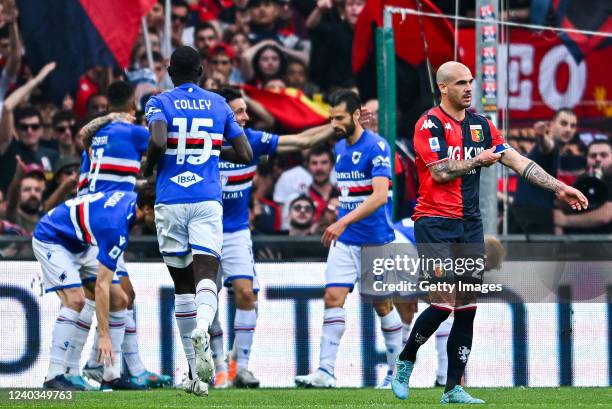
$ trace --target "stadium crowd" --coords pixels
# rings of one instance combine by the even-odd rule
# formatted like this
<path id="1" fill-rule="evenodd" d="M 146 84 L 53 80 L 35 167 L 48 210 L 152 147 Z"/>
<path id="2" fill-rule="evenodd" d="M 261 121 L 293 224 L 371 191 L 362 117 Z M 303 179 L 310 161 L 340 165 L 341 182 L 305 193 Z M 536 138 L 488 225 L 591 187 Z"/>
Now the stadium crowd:
<path id="1" fill-rule="evenodd" d="M 28 67 L 27 52 L 20 38 L 19 13 L 14 0 L 3 0 L 0 15 L 0 110 L 0 235 L 29 236 L 42 214 L 77 193 L 82 142 L 78 137 L 79 127 L 108 110 L 107 87 L 113 81 L 124 78 L 135 87 L 140 113 L 136 119 L 144 124 L 142 109 L 150 96 L 172 88 L 162 51 L 164 40 L 164 15 L 170 12 L 172 49 L 183 44 L 198 49 L 205 70 L 201 85 L 208 89 L 247 84 L 267 91 L 294 87 L 313 100 L 325 100 L 331 91 L 341 87 L 361 88 L 350 66 L 354 28 L 366 0 L 241 0 L 227 1 L 205 0 L 173 0 L 171 10 L 164 10 L 163 0 L 155 5 L 146 18 L 152 61 L 148 59 L 144 35 L 140 35 L 133 49 L 130 68 L 126 70 L 92 66 L 79 80 L 76 94 L 66 93 L 61 105 L 55 104 L 43 93 L 45 79 L 55 68 L 53 61 L 34 74 Z M 612 152 L 608 135 L 581 132 L 580 120 L 570 109 L 561 109 L 555 116 L 528 129 L 511 129 L 506 137 L 517 150 L 533 159 L 552 175 L 577 186 L 589 197 L 593 210 L 577 216 L 554 202 L 552 194 L 541 191 L 534 195 L 529 186 L 509 176 L 509 233 L 612 233 L 612 187 Z M 296 154 L 272 156 L 258 165 L 250 209 L 251 228 L 254 233 L 299 236 L 320 234 L 336 220 L 339 191 L 335 183 L 333 150 L 326 145 Z M 543 23 L 549 18 L 544 1 L 513 1 L 507 17 L 516 21 Z M 287 133 L 263 105 L 245 95 L 252 128 L 282 134 Z M 412 208 L 416 193 L 415 182 L 405 175 L 402 208 Z M 402 170 L 410 160 L 412 125 L 400 127 L 400 139 L 407 141 L 408 155 L 396 159 Z M 368 127 L 377 133 L 378 102 L 372 98 L 365 104 L 373 116 Z M 453 13 L 446 1 L 434 1 L 445 13 Z M 468 5 L 461 10 L 461 14 L 473 15 L 473 8 Z M 505 199 L 500 178 L 500 210 Z"/>

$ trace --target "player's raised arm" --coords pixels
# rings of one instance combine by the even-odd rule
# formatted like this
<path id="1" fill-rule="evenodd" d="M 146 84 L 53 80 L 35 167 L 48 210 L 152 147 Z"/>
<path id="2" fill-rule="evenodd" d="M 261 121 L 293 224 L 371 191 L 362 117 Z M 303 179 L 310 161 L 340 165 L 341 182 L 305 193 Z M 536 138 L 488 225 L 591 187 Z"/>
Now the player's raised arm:
<path id="1" fill-rule="evenodd" d="M 506 166 L 512 169 L 532 184 L 552 192 L 561 200 L 568 204 L 575 210 L 585 210 L 588 206 L 588 200 L 580 191 L 563 183 L 549 174 L 533 161 L 521 155 L 514 150 L 507 150 L 503 155 L 501 162 Z"/>
<path id="2" fill-rule="evenodd" d="M 279 136 L 277 152 L 280 153 L 288 153 L 297 152 L 301 150 L 308 149 L 318 144 L 326 141 L 333 137 L 334 131 L 330 124 L 318 126 L 303 131 L 297 134 L 281 135 Z"/>

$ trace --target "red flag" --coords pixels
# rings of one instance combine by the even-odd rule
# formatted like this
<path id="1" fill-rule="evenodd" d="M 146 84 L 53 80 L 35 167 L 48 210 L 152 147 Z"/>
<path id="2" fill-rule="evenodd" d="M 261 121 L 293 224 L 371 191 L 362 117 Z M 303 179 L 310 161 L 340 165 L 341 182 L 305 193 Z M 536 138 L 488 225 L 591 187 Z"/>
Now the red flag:
<path id="1" fill-rule="evenodd" d="M 140 20 L 158 2 L 155 0 L 139 0 L 135 1 L 115 0 L 107 0 L 103 1 L 95 0 L 79 0 L 82 6 L 120 66 L 126 68 L 129 64 L 130 54 L 133 46 L 140 31 L 141 27 Z"/>
<path id="2" fill-rule="evenodd" d="M 306 128 L 324 124 L 328 119 L 328 107 L 324 104 L 317 102 L 311 100 L 300 91 L 292 88 L 281 89 L 277 91 L 272 91 L 264 90 L 248 85 L 242 86 L 247 95 L 263 105 L 284 129 L 291 132 L 296 131 L 300 131 Z"/>
<path id="3" fill-rule="evenodd" d="M 398 13 L 393 16 L 393 24 L 396 54 L 405 61 L 414 66 L 420 65 L 425 59 L 425 54 L 421 29 L 423 27 L 428 45 L 429 57 L 432 65 L 436 67 L 447 61 L 452 60 L 453 54 L 454 29 L 448 19 L 411 15 L 406 14 L 403 19 Z M 357 73 L 365 66 L 371 54 L 374 50 L 374 28 L 383 26 L 383 9 L 386 5 L 406 8 L 417 9 L 417 0 L 368 0 L 364 9 L 360 15 L 356 25 L 353 46 L 353 57 L 352 62 L 353 72 Z M 430 0 L 422 0 L 422 11 L 430 13 L 442 13 Z"/>

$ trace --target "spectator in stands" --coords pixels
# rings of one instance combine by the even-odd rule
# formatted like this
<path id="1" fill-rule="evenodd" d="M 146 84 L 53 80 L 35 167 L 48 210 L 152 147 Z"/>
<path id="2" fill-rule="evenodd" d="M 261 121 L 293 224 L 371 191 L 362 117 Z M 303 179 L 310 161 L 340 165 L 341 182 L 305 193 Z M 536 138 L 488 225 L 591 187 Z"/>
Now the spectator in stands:
<path id="1" fill-rule="evenodd" d="M 54 176 L 49 188 L 50 194 L 44 202 L 44 211 L 46 212 L 67 200 L 77 195 L 77 189 L 80 167 L 80 160 L 78 156 L 64 156 L 57 161 L 54 167 Z"/>
<path id="2" fill-rule="evenodd" d="M 45 189 L 45 173 L 43 168 L 38 164 L 25 164 L 18 155 L 17 158 L 17 166 L 7 194 L 6 219 L 20 226 L 30 233 L 32 232 L 35 226 L 43 214 L 43 196 Z"/>
<path id="3" fill-rule="evenodd" d="M 217 30 L 213 24 L 209 22 L 205 22 L 197 25 L 194 31 L 194 48 L 200 52 L 209 52 L 216 44 L 220 42 L 220 36 Z"/>
<path id="4" fill-rule="evenodd" d="M 33 104 L 34 108 L 40 112 L 42 121 L 43 130 L 43 134 L 40 141 L 40 144 L 45 147 L 52 149 L 57 150 L 57 144 L 53 136 L 53 118 L 59 110 L 57 106 L 51 102 L 47 101 L 43 99 Z"/>
<path id="5" fill-rule="evenodd" d="M 254 75 L 254 81 L 256 85 L 263 86 L 265 82 L 274 79 L 279 79 L 283 77 L 286 67 L 286 56 L 278 45 L 268 44 L 259 49 L 259 50 L 254 56 L 252 64 Z"/>
<path id="6" fill-rule="evenodd" d="M 155 87 L 161 91 L 170 89 L 174 87 L 169 76 L 163 56 L 157 51 L 152 51 L 153 65 L 153 71 L 155 79 Z M 139 58 L 139 65 L 141 68 L 150 69 L 147 56 L 145 51 Z"/>
<path id="7" fill-rule="evenodd" d="M 11 130 L 12 126 L 12 117 L 10 121 L 5 116 L 13 116 L 11 110 L 5 110 L 2 121 L 1 132 L 3 134 L 2 143 L 0 146 L 0 188 L 5 191 L 11 181 L 17 166 L 16 156 L 20 156 L 26 164 L 37 163 L 41 165 L 44 171 L 51 173 L 54 164 L 58 157 L 58 152 L 47 148 L 40 145 L 40 140 L 43 132 L 42 125 L 41 116 L 39 112 L 32 108 L 22 108 L 15 111 L 14 117 L 16 132 L 16 138 L 13 138 Z"/>
<path id="8" fill-rule="evenodd" d="M 231 45 L 234 51 L 235 57 L 237 61 L 241 61 L 244 52 L 251 46 L 247 35 L 245 31 L 241 30 L 227 30 L 224 35 L 224 42 L 225 42 Z"/>
<path id="9" fill-rule="evenodd" d="M 283 79 L 287 87 L 292 87 L 298 89 L 311 98 L 319 91 L 316 85 L 308 81 L 307 75 L 308 71 L 307 65 L 303 61 L 292 59 L 290 59 L 287 64 L 285 75 Z"/>
<path id="10" fill-rule="evenodd" d="M 189 6 L 187 2 L 183 0 L 172 0 L 171 7 L 171 44 L 173 48 L 183 45 L 192 46 L 194 38 L 193 28 L 186 28 L 189 17 Z"/>
<path id="11" fill-rule="evenodd" d="M 71 111 L 58 111 L 53 117 L 52 123 L 53 125 L 53 138 L 56 143 L 57 149 L 60 157 L 73 156 L 77 156 L 81 153 L 77 151 L 77 145 L 75 139 L 75 131 L 76 119 L 74 115 Z"/>
<path id="12" fill-rule="evenodd" d="M 112 79 L 112 71 L 110 68 L 102 67 L 95 67 L 88 70 L 79 80 L 76 97 L 75 106 L 75 113 L 79 119 L 84 119 L 89 114 L 89 102 L 92 97 L 96 95 L 103 95 L 105 92 Z"/>
<path id="13" fill-rule="evenodd" d="M 160 2 L 156 2 L 153 6 L 149 11 L 146 17 L 146 21 L 147 27 L 150 31 L 157 33 L 161 33 L 164 28 L 164 5 Z"/>
<path id="14" fill-rule="evenodd" d="M 308 29 L 313 29 L 322 24 L 335 24 L 340 23 L 344 20 L 345 16 L 344 0 L 318 0 L 316 3 L 316 7 L 312 10 L 307 19 L 305 24 Z"/>
<path id="15" fill-rule="evenodd" d="M 306 195 L 301 195 L 290 202 L 288 220 L 289 229 L 288 232 L 289 236 L 305 236 L 313 234 L 314 220 L 313 221 L 314 211 L 314 204 L 310 198 Z"/>
<path id="16" fill-rule="evenodd" d="M 566 210 L 554 210 L 554 224 L 563 229 L 563 233 L 570 234 L 582 233 L 601 234 L 612 234 L 612 146 L 608 140 L 594 140 L 587 148 L 587 166 L 585 174 L 578 177 L 574 186 L 583 192 L 589 200 L 589 208 L 584 212 L 579 213 Z"/>
<path id="17" fill-rule="evenodd" d="M 227 44 L 221 42 L 212 47 L 209 51 L 209 55 L 208 59 L 207 68 L 214 72 L 219 74 L 220 86 L 237 85 L 244 83 L 240 71 L 235 66 L 235 56 L 233 48 Z"/>
<path id="18" fill-rule="evenodd" d="M 308 195 L 313 202 L 315 207 L 313 221 L 317 223 L 327 207 L 329 200 L 333 197 L 339 196 L 339 190 L 331 182 L 331 175 L 334 168 L 334 159 L 332 151 L 325 145 L 319 145 L 312 148 L 308 153 L 306 162 L 308 171 L 312 176 L 312 182 L 308 189 Z"/>
<path id="19" fill-rule="evenodd" d="M 256 44 L 264 40 L 272 40 L 282 44 L 283 47 L 296 53 L 296 57 L 308 63 L 309 44 L 295 35 L 284 30 L 280 30 L 281 23 L 280 18 L 281 5 L 279 0 L 249 0 L 248 4 L 250 19 L 250 28 L 249 39 L 252 44 Z"/>
<path id="20" fill-rule="evenodd" d="M 378 133 L 379 130 L 378 125 L 378 119 L 379 103 L 377 99 L 371 99 L 364 104 L 364 108 L 370 112 L 371 116 L 370 120 L 368 124 L 367 128 L 373 132 Z"/>
<path id="21" fill-rule="evenodd" d="M 108 100 L 105 94 L 93 94 L 89 99 L 87 103 L 87 117 L 91 118 L 100 114 L 106 113 L 108 110 Z"/>
<path id="22" fill-rule="evenodd" d="M 553 234 L 554 230 L 553 216 L 554 200 L 554 194 L 535 187 L 521 178 L 518 182 L 513 204 L 510 211 L 509 228 L 509 233 L 540 234 Z M 576 114 L 570 108 L 562 108 L 556 111 L 550 123 L 539 122 L 534 125 L 536 136 L 536 144 L 527 156 L 543 168 L 547 172 L 554 177 L 559 177 L 559 169 L 562 158 L 561 151 L 565 146 L 571 142 L 575 135 L 577 124 Z"/>
<path id="23" fill-rule="evenodd" d="M 312 175 L 301 165 L 297 165 L 290 169 L 283 172 L 278 179 L 274 188 L 273 200 L 282 206 L 282 224 L 281 229 L 286 231 L 289 227 L 288 222 L 289 206 L 290 202 L 295 198 L 303 194 L 307 194 L 308 188 L 312 183 Z"/>
<path id="24" fill-rule="evenodd" d="M 9 88 L 16 80 L 17 75 L 21 62 L 21 54 L 22 48 L 20 40 L 19 31 L 17 20 L 17 10 L 14 1 L 6 1 L 3 5 L 2 13 L 4 17 L 5 24 L 0 30 L 0 52 L 3 65 L 2 71 L 0 75 L 0 106 Z"/>
<path id="25" fill-rule="evenodd" d="M 327 205 L 324 210 L 315 228 L 315 234 L 321 234 L 331 225 L 336 222 L 338 218 L 339 196 L 335 194 L 333 194 L 327 202 Z"/>
<path id="26" fill-rule="evenodd" d="M 318 63 L 310 65 L 311 73 L 311 79 L 325 91 L 329 90 L 334 87 L 349 87 L 355 84 L 351 63 L 354 28 L 358 18 L 365 5 L 365 0 L 346 0 L 344 4 L 343 20 L 339 21 L 322 22 L 310 30 L 312 45 L 311 60 Z"/>
<path id="27" fill-rule="evenodd" d="M 268 162 L 259 164 L 255 175 L 253 179 L 253 191 L 251 195 L 250 211 L 249 215 L 251 231 L 255 234 L 274 234 L 281 232 L 281 209 L 279 205 L 272 200 L 272 193 L 274 189 L 274 184 L 275 178 L 274 174 L 277 161 L 276 157 L 272 157 Z"/>

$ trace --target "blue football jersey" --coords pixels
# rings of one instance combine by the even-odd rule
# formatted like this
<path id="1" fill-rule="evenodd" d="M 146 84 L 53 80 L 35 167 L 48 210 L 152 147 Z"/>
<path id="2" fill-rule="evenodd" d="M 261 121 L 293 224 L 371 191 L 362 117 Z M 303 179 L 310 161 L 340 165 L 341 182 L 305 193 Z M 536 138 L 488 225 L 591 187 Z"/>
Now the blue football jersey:
<path id="1" fill-rule="evenodd" d="M 98 258 L 99 262 L 114 272 L 117 267 L 117 260 L 127 247 L 128 233 L 135 217 L 136 193 L 116 191 L 117 192 L 98 192 L 71 199 L 51 210 L 40 220 L 34 231 L 33 237 L 42 242 L 58 244 L 73 253 L 79 253 L 83 251 L 90 245 L 99 247 Z"/>
<path id="2" fill-rule="evenodd" d="M 89 193 L 89 179 L 88 179 L 90 167 L 90 162 L 89 157 L 87 151 L 83 151 L 81 155 L 81 162 L 79 180 L 78 185 L 77 196 L 81 196 Z"/>
<path id="3" fill-rule="evenodd" d="M 343 217 L 356 208 L 373 192 L 372 177 L 382 176 L 389 179 L 389 194 L 387 204 L 379 208 L 369 216 L 348 226 L 339 238 L 340 242 L 351 245 L 380 244 L 391 242 L 395 238 L 391 220 L 392 204 L 390 149 L 388 143 L 380 136 L 365 129 L 358 141 L 353 145 L 348 146 L 345 139 L 339 141 L 335 147 L 336 162 L 335 167 L 338 187 L 341 192 L 339 210 L 339 218 Z"/>
<path id="4" fill-rule="evenodd" d="M 221 160 L 219 162 L 219 166 L 221 177 L 223 197 L 223 232 L 233 232 L 241 230 L 248 229 L 248 212 L 249 200 L 252 188 L 252 181 L 256 171 L 256 167 L 261 156 L 269 155 L 275 153 L 277 148 L 279 135 L 254 130 L 247 128 L 245 134 L 252 148 L 253 154 L 253 161 L 247 165 L 237 164 Z"/>
<path id="5" fill-rule="evenodd" d="M 217 94 L 204 90 L 193 83 L 187 83 L 148 99 L 145 111 L 145 115 L 149 124 L 159 120 L 165 122 L 168 128 L 167 145 L 165 153 L 158 163 L 157 182 L 157 203 L 173 204 L 182 203 L 191 203 L 212 200 L 222 202 L 222 192 L 218 165 L 220 152 L 224 137 L 229 140 L 241 136 L 243 131 L 236 121 L 233 113 L 223 97 Z"/>
<path id="6" fill-rule="evenodd" d="M 107 125 L 98 131 L 94 136 L 86 159 L 82 157 L 81 172 L 81 181 L 79 185 L 79 192 L 82 186 L 87 186 L 87 193 L 116 191 L 114 190 L 129 191 L 134 191 L 142 156 L 146 152 L 149 139 L 149 133 L 147 129 L 141 126 L 120 122 L 115 122 Z M 87 172 L 84 178 L 83 171 Z"/>

